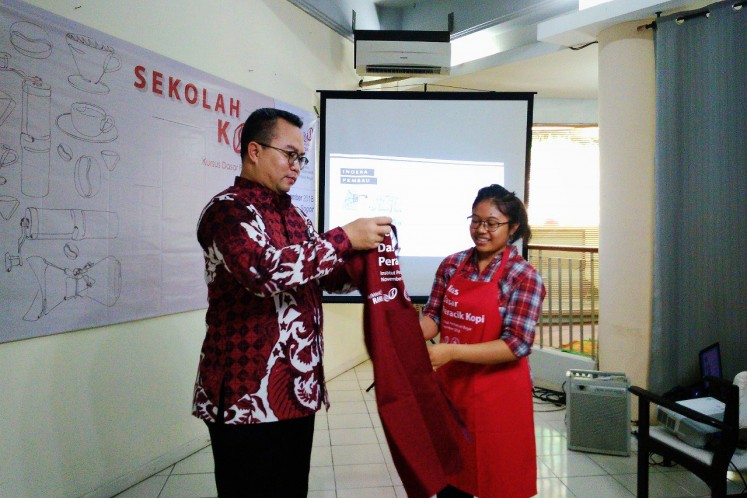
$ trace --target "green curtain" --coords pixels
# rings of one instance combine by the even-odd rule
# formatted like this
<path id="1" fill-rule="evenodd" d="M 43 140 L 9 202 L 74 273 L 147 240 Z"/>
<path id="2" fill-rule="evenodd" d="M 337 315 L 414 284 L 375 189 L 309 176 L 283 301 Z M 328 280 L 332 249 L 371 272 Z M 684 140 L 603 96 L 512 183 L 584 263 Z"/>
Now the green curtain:
<path id="1" fill-rule="evenodd" d="M 649 386 L 653 391 L 662 393 L 677 385 L 686 385 L 699 380 L 698 352 L 711 343 L 720 341 L 725 378 L 730 378 L 747 368 L 747 9 L 745 2 L 726 1 L 698 10 L 657 19 L 655 31 L 656 81 L 656 115 L 654 274 L 652 334 Z"/>

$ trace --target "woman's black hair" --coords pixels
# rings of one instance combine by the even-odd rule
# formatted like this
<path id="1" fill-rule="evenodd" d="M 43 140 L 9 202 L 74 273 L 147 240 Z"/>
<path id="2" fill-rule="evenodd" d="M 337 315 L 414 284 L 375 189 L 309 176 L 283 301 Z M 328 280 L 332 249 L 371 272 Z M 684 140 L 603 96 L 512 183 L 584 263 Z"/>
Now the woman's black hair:
<path id="1" fill-rule="evenodd" d="M 281 109 L 271 108 L 259 108 L 252 112 L 244 123 L 240 138 L 240 156 L 243 162 L 248 150 L 248 145 L 251 141 L 267 143 L 271 142 L 274 136 L 277 119 L 282 119 L 299 128 L 302 128 L 303 123 L 300 117 L 295 114 Z"/>
<path id="2" fill-rule="evenodd" d="M 527 211 L 523 203 L 514 193 L 509 191 L 501 185 L 493 184 L 479 189 L 472 206 L 472 210 L 482 201 L 488 200 L 502 213 L 507 216 L 511 226 L 518 225 L 518 227 L 510 238 L 509 242 L 513 243 L 522 238 L 526 244 L 531 238 L 531 230 L 528 221 L 528 216 Z"/>

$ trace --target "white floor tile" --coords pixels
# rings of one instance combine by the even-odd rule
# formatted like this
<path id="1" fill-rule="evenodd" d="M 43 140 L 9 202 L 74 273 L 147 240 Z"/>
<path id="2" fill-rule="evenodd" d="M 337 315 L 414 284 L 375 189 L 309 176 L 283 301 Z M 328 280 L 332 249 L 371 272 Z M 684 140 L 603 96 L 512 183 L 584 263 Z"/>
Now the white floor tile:
<path id="1" fill-rule="evenodd" d="M 330 411 L 332 410 L 336 402 L 353 401 L 364 401 L 364 396 L 360 390 L 341 390 L 339 391 L 331 391 L 329 395 L 331 406 Z"/>
<path id="2" fill-rule="evenodd" d="M 363 370 L 359 371 L 356 371 L 356 376 L 359 382 L 365 382 L 365 386 L 364 389 L 368 388 L 373 381 L 374 381 L 374 377 L 373 370 Z"/>
<path id="3" fill-rule="evenodd" d="M 394 487 L 377 487 L 373 488 L 343 489 L 338 490 L 337 494 L 337 498 L 396 498 L 397 496 Z"/>
<path id="4" fill-rule="evenodd" d="M 607 475 L 602 476 L 572 477 L 561 478 L 561 480 L 577 498 L 621 498 L 628 497 L 632 498 L 635 495 L 628 490 L 611 476 Z"/>
<path id="5" fill-rule="evenodd" d="M 407 494 L 403 486 L 394 486 L 395 493 L 397 498 L 408 498 Z"/>
<path id="6" fill-rule="evenodd" d="M 350 489 L 393 486 L 387 467 L 383 464 L 349 465 L 338 465 L 334 467 L 335 479 L 337 490 Z"/>
<path id="7" fill-rule="evenodd" d="M 154 475 L 164 476 L 166 476 L 170 475 L 174 467 L 174 465 L 172 465 L 167 468 L 161 471 Z"/>
<path id="8" fill-rule="evenodd" d="M 329 490 L 322 490 L 308 491 L 307 498 L 336 498 L 337 496 L 336 491 L 333 489 Z"/>
<path id="9" fill-rule="evenodd" d="M 552 471 L 549 467 L 542 462 L 538 456 L 537 461 L 537 479 L 546 478 L 550 478 L 557 477 Z"/>
<path id="10" fill-rule="evenodd" d="M 331 447 L 332 459 L 335 465 L 350 465 L 376 463 L 385 463 L 384 457 L 378 443 L 372 444 L 363 444 L 335 446 Z"/>
<path id="11" fill-rule="evenodd" d="M 330 446 L 312 446 L 311 461 L 311 466 L 332 466 L 333 462 L 332 457 L 332 450 Z"/>
<path id="12" fill-rule="evenodd" d="M 327 388 L 330 393 L 330 397 L 336 396 L 331 392 L 342 391 L 359 391 L 360 387 L 357 379 L 345 380 L 338 380 L 336 379 L 330 382 L 327 382 Z"/>
<path id="13" fill-rule="evenodd" d="M 315 430 L 313 438 L 312 446 L 330 446 L 330 441 L 329 430 Z"/>
<path id="14" fill-rule="evenodd" d="M 351 369 L 337 376 L 332 379 L 328 379 L 328 383 L 333 381 L 344 380 L 348 381 L 353 380 L 353 381 L 357 380 L 357 376 L 354 369 Z"/>
<path id="15" fill-rule="evenodd" d="M 612 475 L 637 473 L 637 453 L 634 453 L 627 457 L 620 456 L 597 454 L 589 454 L 590 458 L 607 472 Z"/>
<path id="16" fill-rule="evenodd" d="M 559 478 L 545 478 L 543 479 L 538 479 L 537 484 L 537 492 L 538 490 L 537 498 L 575 498 L 575 496 L 563 483 Z"/>
<path id="17" fill-rule="evenodd" d="M 369 428 L 345 429 L 330 429 L 330 438 L 332 446 L 340 445 L 365 444 L 375 443 L 379 442 L 373 428 L 369 427 Z"/>
<path id="18" fill-rule="evenodd" d="M 653 472 L 649 474 L 649 498 L 673 498 L 690 497 L 695 496 L 667 477 L 666 473 L 657 473 Z M 614 475 L 613 477 L 623 484 L 631 493 L 635 494 L 637 487 L 637 479 L 636 474 Z"/>
<path id="19" fill-rule="evenodd" d="M 690 472 L 685 470 L 682 471 L 670 472 L 665 475 L 669 478 L 674 481 L 694 495 L 697 496 L 710 496 L 710 489 L 705 482 Z"/>
<path id="20" fill-rule="evenodd" d="M 171 475 L 195 474 L 202 473 L 214 473 L 214 460 L 211 452 L 203 452 L 201 451 L 175 464 L 173 469 Z"/>
<path id="21" fill-rule="evenodd" d="M 373 381 L 372 364 L 368 361 L 327 382 L 333 407 L 328 411 L 320 411 L 316 417 L 308 497 L 313 498 L 405 498 L 406 494 L 392 461 L 375 402 L 375 389 L 365 392 Z M 571 451 L 567 449 L 565 410 L 555 410 L 550 404 L 535 404 L 535 436 L 537 452 L 538 498 L 621 498 L 635 496 L 637 467 L 636 452 L 626 457 Z M 120 494 L 117 498 L 208 498 L 216 496 L 211 449 L 207 447 Z M 666 498 L 701 496 L 709 496 L 709 490 L 699 479 L 681 467 L 649 466 L 650 496 Z M 741 491 L 742 482 L 730 482 L 730 493 Z M 637 451 L 637 441 L 633 437 L 631 447 Z"/>
<path id="22" fill-rule="evenodd" d="M 373 428 L 371 417 L 368 413 L 355 413 L 353 414 L 331 414 L 328 416 L 329 430 L 340 429 L 363 428 Z"/>
<path id="23" fill-rule="evenodd" d="M 160 498 L 193 498 L 216 497 L 217 491 L 213 473 L 209 474 L 199 474 L 173 475 L 169 477 L 159 497 Z"/>
<path id="24" fill-rule="evenodd" d="M 605 471 L 585 454 L 575 454 L 571 452 L 566 452 L 568 453 L 543 456 L 539 457 L 545 465 L 547 465 L 556 476 L 561 477 L 594 476 L 597 475 L 608 475 Z"/>
<path id="25" fill-rule="evenodd" d="M 565 437 L 553 436 L 551 437 L 536 437 L 536 450 L 538 456 L 565 454 L 568 452 L 567 447 L 567 441 Z"/>
<path id="26" fill-rule="evenodd" d="M 392 460 L 386 460 L 386 466 L 393 484 L 396 486 L 402 486 L 403 484 L 396 468 Z"/>
<path id="27" fill-rule="evenodd" d="M 309 482 L 309 491 L 322 491 L 335 490 L 335 482 L 334 469 L 331 465 L 326 467 L 313 467 L 310 469 Z"/>
<path id="28" fill-rule="evenodd" d="M 155 475 L 121 493 L 116 495 L 116 498 L 157 498 L 166 483 L 168 476 Z"/>
<path id="29" fill-rule="evenodd" d="M 356 414 L 365 414 L 370 413 L 367 404 L 362 400 L 360 401 L 350 401 L 342 402 L 344 401 L 336 402 L 327 415 Z"/>

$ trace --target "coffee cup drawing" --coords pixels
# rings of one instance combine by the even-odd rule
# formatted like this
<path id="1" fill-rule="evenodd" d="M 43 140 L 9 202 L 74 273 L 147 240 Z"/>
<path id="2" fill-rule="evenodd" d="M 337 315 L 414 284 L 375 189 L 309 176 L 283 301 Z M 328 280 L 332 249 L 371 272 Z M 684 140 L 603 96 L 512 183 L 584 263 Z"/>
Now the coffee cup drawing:
<path id="1" fill-rule="evenodd" d="M 71 105 L 70 112 L 58 116 L 57 121 L 58 127 L 65 133 L 75 138 L 90 142 L 104 143 L 114 141 L 118 136 L 114 117 L 107 114 L 106 110 L 95 104 L 88 102 L 76 102 Z"/>
<path id="2" fill-rule="evenodd" d="M 117 71 L 121 66 L 121 61 L 114 53 L 113 48 L 98 42 L 84 35 L 72 33 L 67 33 L 66 40 L 73 56 L 73 59 L 79 74 L 69 76 L 68 80 L 75 88 L 87 92 L 101 94 L 109 92 L 109 87 L 101 81 L 105 73 Z"/>
<path id="3" fill-rule="evenodd" d="M 77 102 L 71 105 L 71 117 L 73 125 L 77 131 L 86 136 L 91 137 L 96 137 L 111 130 L 114 125 L 114 118 L 107 115 L 105 110 L 98 106 L 90 103 L 82 102 Z"/>

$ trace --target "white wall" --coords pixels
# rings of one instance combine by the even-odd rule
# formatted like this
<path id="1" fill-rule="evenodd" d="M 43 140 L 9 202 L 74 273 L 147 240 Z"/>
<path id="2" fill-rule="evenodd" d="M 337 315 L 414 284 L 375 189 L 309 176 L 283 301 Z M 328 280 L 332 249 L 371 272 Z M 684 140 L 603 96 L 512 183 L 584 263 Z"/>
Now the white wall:
<path id="1" fill-rule="evenodd" d="M 204 424 L 190 416 L 192 387 L 204 330 L 204 310 L 0 345 L 0 456 L 0 497 L 33 497 L 110 496 L 209 442 Z M 31 0 L 34 5 L 246 87 L 311 111 L 318 101 L 318 89 L 355 89 L 358 79 L 353 70 L 352 44 L 284 0 L 224 0 L 215 3 L 198 0 L 99 0 L 93 3 L 76 0 Z M 366 358 L 360 326 L 360 305 L 326 306 L 327 373 L 330 378 Z"/>
<path id="2" fill-rule="evenodd" d="M 596 99 L 549 99 L 537 98 L 534 100 L 533 115 L 533 122 L 536 124 L 560 124 L 583 125 L 595 125 L 599 123 L 598 102 Z"/>

